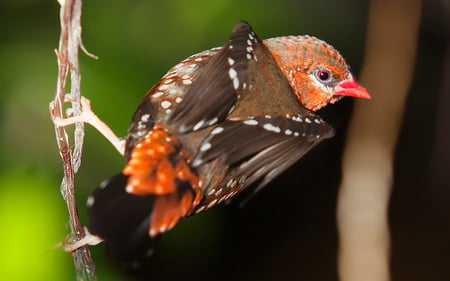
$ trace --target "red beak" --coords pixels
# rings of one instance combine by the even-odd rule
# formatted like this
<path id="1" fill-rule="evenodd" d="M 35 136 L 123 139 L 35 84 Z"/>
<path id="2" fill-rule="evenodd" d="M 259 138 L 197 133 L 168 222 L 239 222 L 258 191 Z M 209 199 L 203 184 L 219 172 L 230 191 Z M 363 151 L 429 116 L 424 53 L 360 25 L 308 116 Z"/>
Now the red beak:
<path id="1" fill-rule="evenodd" d="M 349 78 L 349 79 L 343 81 L 338 84 L 335 88 L 335 95 L 346 96 L 356 97 L 361 98 L 365 98 L 370 99 L 371 97 L 365 88 L 362 87 L 358 85 L 353 78 Z"/>

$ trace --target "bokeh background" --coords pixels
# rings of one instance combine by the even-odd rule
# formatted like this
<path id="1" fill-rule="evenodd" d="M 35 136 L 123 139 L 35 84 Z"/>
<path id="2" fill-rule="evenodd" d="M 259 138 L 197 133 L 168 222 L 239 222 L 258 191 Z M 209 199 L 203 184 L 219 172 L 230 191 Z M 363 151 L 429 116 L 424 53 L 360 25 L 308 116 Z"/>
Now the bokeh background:
<path id="1" fill-rule="evenodd" d="M 134 109 L 144 94 L 170 67 L 193 53 L 222 44 L 228 37 L 235 22 L 241 19 L 248 20 L 261 38 L 294 34 L 311 34 L 331 43 L 342 53 L 357 76 L 363 64 L 368 1 L 355 0 L 335 1 L 270 1 L 266 0 L 250 1 L 224 0 L 112 1 L 98 0 L 83 2 L 83 40 L 86 48 L 101 58 L 95 61 L 81 53 L 82 93 L 90 99 L 94 111 L 119 135 L 124 135 Z M 336 137 L 325 142 L 253 198 L 242 208 L 236 203 L 215 208 L 207 212 L 185 220 L 162 239 L 148 268 L 135 274 L 150 280 L 337 280 L 337 266 L 336 198 L 340 177 L 340 162 L 346 129 L 352 108 L 352 101 L 347 99 L 324 110 L 321 114 L 338 129 Z M 57 72 L 55 50 L 59 37 L 59 7 L 56 1 L 32 0 L 1 0 L 0 5 L 0 239 L 0 272 L 2 280 L 75 280 L 71 255 L 51 247 L 68 234 L 66 208 L 59 192 L 62 168 L 48 111 L 48 105 L 55 92 Z M 444 0 L 426 0 L 423 4 L 416 64 L 395 154 L 394 182 L 389 217 L 392 239 L 392 280 L 450 280 L 450 93 L 449 2 Z M 87 127 L 83 162 L 76 179 L 79 213 L 84 224 L 88 224 L 84 203 L 89 193 L 104 179 L 119 171 L 125 162 L 109 143 L 92 128 Z M 102 246 L 92 247 L 99 280 L 130 280 L 107 260 Z"/>

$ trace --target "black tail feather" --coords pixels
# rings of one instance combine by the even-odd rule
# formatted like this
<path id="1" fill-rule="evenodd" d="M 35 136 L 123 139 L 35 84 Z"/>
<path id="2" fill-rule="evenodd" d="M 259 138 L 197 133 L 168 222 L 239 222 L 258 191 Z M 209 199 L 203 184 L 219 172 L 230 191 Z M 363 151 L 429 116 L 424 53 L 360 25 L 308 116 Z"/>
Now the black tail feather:
<path id="1" fill-rule="evenodd" d="M 150 217 L 154 199 L 154 195 L 142 196 L 138 196 L 130 194 L 125 191 L 125 187 L 128 177 L 122 174 L 114 176 L 102 183 L 92 195 L 88 208 L 88 212 L 90 219 L 90 232 L 105 239 L 108 254 L 115 260 L 124 265 L 135 265 L 144 261 L 150 256 L 153 251 L 153 247 L 157 239 L 149 237 L 148 233 Z"/>

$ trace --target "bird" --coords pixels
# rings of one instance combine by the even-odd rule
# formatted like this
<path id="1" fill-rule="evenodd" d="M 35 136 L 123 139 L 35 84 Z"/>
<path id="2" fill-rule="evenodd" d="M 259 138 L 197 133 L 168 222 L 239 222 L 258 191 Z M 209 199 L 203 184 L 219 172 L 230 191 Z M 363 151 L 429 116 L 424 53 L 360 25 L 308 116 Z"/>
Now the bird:
<path id="1" fill-rule="evenodd" d="M 147 93 L 139 104 L 132 118 L 126 138 L 125 152 L 126 164 L 120 173 L 106 180 L 88 197 L 87 204 L 90 222 L 89 231 L 106 241 L 107 250 L 113 258 L 121 262 L 132 263 L 146 258 L 152 254 L 154 244 L 162 234 L 173 228 L 183 218 L 197 214 L 230 199 L 243 190 L 250 189 L 259 190 L 296 162 L 312 148 L 323 140 L 334 136 L 334 130 L 315 111 L 346 96 L 370 98 L 369 93 L 356 82 L 344 59 L 334 47 L 313 36 L 285 36 L 260 40 L 248 22 L 242 20 L 235 25 L 231 35 L 224 45 L 195 54 L 182 61 L 169 70 Z"/>

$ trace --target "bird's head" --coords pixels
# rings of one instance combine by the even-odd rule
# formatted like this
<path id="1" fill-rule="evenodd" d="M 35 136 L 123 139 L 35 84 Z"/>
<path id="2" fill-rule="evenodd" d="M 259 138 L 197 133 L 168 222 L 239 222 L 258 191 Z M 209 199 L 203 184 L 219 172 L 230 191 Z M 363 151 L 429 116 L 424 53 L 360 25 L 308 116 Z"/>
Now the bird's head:
<path id="1" fill-rule="evenodd" d="M 315 111 L 323 107 L 329 103 L 333 103 L 345 96 L 349 96 L 365 98 L 370 98 L 368 92 L 355 81 L 343 57 L 330 45 L 323 41 L 311 36 L 285 36 L 265 40 L 264 42 L 271 52 L 280 67 L 284 72 L 293 89 L 294 89 L 299 100 L 307 109 Z"/>

